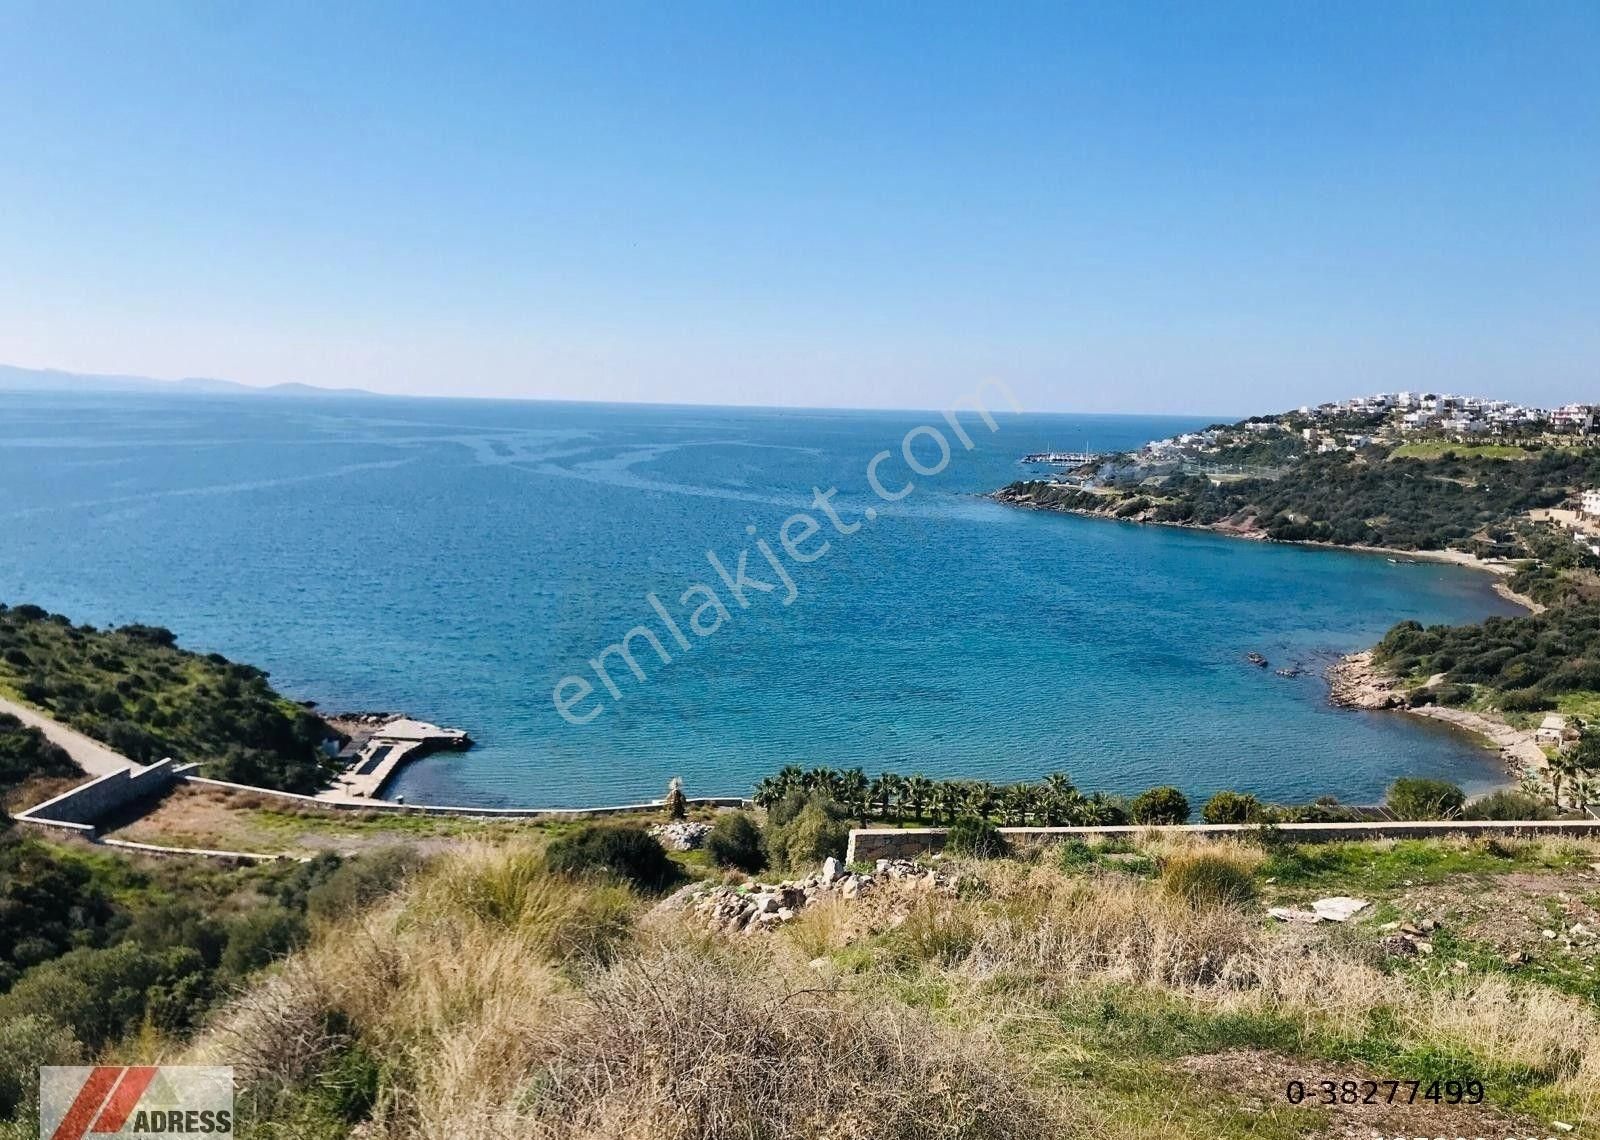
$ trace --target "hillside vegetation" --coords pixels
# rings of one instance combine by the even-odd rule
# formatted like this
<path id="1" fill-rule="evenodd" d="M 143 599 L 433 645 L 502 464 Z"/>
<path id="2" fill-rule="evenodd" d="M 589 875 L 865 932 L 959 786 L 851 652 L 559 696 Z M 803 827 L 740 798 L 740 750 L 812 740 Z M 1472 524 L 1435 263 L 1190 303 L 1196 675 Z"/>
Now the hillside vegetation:
<path id="1" fill-rule="evenodd" d="M 1590 842 L 1428 841 L 1289 846 L 1264 833 L 1259 844 L 1157 838 L 863 868 L 828 883 L 812 864 L 804 881 L 717 871 L 703 851 L 663 855 L 641 831 L 618 825 L 566 825 L 455 841 L 426 859 L 396 850 L 231 871 L 164 864 L 16 838 L 0 844 L 0 909 L 10 973 L 0 975 L 0 1139 L 37 1136 L 29 1088 L 36 1063 L 175 1061 L 234 1065 L 245 1140 L 611 1140 L 1014 1138 L 1294 1138 L 1354 1135 L 1543 1135 L 1600 1121 L 1599 845 Z M 1346 924 L 1274 923 L 1265 911 L 1332 895 L 1356 895 L 1370 904 Z"/>
<path id="2" fill-rule="evenodd" d="M 1256 531 L 1273 539 L 1423 550 L 1456 547 L 1494 554 L 1511 536 L 1481 537 L 1484 528 L 1503 528 L 1527 510 L 1559 505 L 1579 488 L 1600 484 L 1600 451 L 1551 450 L 1530 459 L 1516 460 L 1449 450 L 1436 459 L 1382 458 L 1342 453 L 1308 456 L 1286 468 L 1280 478 L 1245 478 L 1215 483 L 1203 475 L 1173 475 L 1153 486 L 1116 487 L 1098 493 L 1040 481 L 1014 482 L 996 495 L 1003 501 L 1017 502 L 1027 497 L 1037 507 L 1083 511 L 1153 521 Z"/>
<path id="3" fill-rule="evenodd" d="M 204 656 L 181 649 L 169 630 L 137 624 L 103 631 L 29 605 L 0 607 L 0 691 L 30 704 L 143 764 L 171 756 L 182 762 L 201 762 L 210 776 L 264 787 L 303 792 L 316 790 L 328 780 L 332 766 L 320 746 L 328 733 L 320 719 L 273 691 L 263 671 L 213 654 Z"/>
<path id="4" fill-rule="evenodd" d="M 1595 878 L 1586 865 L 1600 853 L 1589 845 L 1385 843 L 1302 849 L 1148 843 L 1124 849 L 1073 846 L 1026 859 L 941 860 L 938 876 L 858 876 L 850 892 L 817 894 L 790 920 L 725 934 L 693 906 L 603 878 L 553 872 L 534 843 L 447 852 L 365 914 L 316 926 L 311 943 L 221 1011 L 181 1056 L 190 1061 L 234 1064 L 242 1082 L 243 1137 L 310 1138 L 773 1138 L 1303 1137 L 1345 1134 L 1547 1135 L 1554 1120 L 1582 1125 L 1600 1104 L 1600 1017 L 1595 1013 L 1592 950 L 1572 911 L 1554 942 L 1539 935 L 1550 914 L 1526 890 L 1566 893 Z M 1359 892 L 1375 903 L 1350 925 L 1277 925 L 1264 920 L 1266 903 Z M 1419 1081 L 1416 1104 L 1343 1103 L 1342 1088 L 1389 1081 Z M 1483 1104 L 1451 1103 L 1450 1088 L 1479 1081 Z M 1306 1080 L 1312 1096 L 1291 1104 L 1287 1084 Z M 1319 1104 L 1320 1080 L 1334 1081 L 1334 1104 Z"/>

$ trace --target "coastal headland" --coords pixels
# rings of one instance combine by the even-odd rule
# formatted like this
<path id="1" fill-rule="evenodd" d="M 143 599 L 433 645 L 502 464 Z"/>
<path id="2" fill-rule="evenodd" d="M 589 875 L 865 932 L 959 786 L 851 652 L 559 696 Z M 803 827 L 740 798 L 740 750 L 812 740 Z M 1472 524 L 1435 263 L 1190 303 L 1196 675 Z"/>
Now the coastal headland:
<path id="1" fill-rule="evenodd" d="M 1398 393 L 1359 398 L 1239 421 L 1147 444 L 1139 450 L 1062 465 L 1050 477 L 1021 480 L 992 492 L 993 500 L 1011 506 L 1129 523 L 1203 530 L 1233 538 L 1353 551 L 1405 562 L 1445 562 L 1492 574 L 1495 594 L 1527 611 L 1526 617 L 1490 619 L 1478 626 L 1427 628 L 1403 621 L 1373 650 L 1348 656 L 1329 671 L 1330 700 L 1350 708 L 1399 710 L 1465 730 L 1498 749 L 1513 775 L 1548 783 L 1555 797 L 1562 777 L 1549 775 L 1553 757 L 1591 753 L 1576 746 L 1589 730 L 1586 718 L 1600 712 L 1600 670 L 1588 669 L 1586 652 L 1600 599 L 1600 532 L 1590 506 L 1600 492 L 1600 450 L 1592 433 L 1593 410 L 1573 405 L 1553 413 L 1475 397 Z M 1545 713 L 1537 732 L 1530 719 Z"/>

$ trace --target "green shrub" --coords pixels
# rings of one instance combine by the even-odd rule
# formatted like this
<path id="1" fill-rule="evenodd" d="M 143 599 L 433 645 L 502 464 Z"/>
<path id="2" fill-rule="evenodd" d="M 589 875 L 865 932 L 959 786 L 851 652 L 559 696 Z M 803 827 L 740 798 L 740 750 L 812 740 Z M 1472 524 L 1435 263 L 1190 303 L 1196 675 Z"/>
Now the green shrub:
<path id="1" fill-rule="evenodd" d="M 1464 807 L 1465 795 L 1458 786 L 1442 780 L 1414 777 L 1402 777 L 1392 783 L 1387 791 L 1386 806 L 1398 817 L 1405 820 L 1426 820 L 1456 818 Z"/>
<path id="2" fill-rule="evenodd" d="M 1259 821 L 1263 815 L 1262 805 L 1254 795 L 1224 790 L 1216 793 L 1206 802 L 1202 814 L 1204 821 L 1210 824 L 1240 824 Z"/>
<path id="3" fill-rule="evenodd" d="M 810 868 L 829 857 L 843 858 L 846 852 L 850 827 L 846 809 L 822 793 L 794 792 L 769 809 L 767 836 L 767 850 L 770 863 L 775 867 L 797 870 Z"/>
<path id="4" fill-rule="evenodd" d="M 1189 817 L 1191 809 L 1186 797 L 1176 787 L 1162 786 L 1147 790 L 1134 798 L 1130 805 L 1131 817 L 1135 823 L 1153 825 L 1186 823 Z"/>
<path id="5" fill-rule="evenodd" d="M 976 816 L 969 815 L 957 818 L 948 830 L 945 848 L 948 853 L 983 858 L 997 858 L 1007 855 L 1010 849 L 1006 839 L 991 822 Z"/>
<path id="6" fill-rule="evenodd" d="M 751 816 L 743 811 L 720 814 L 706 839 L 707 853 L 718 866 L 735 868 L 753 874 L 763 869 L 767 861 L 761 830 Z"/>
<path id="7" fill-rule="evenodd" d="M 28 1121 L 37 1111 L 37 1068 L 46 1065 L 76 1065 L 84 1060 L 82 1047 L 67 1029 L 43 1017 L 29 1015 L 0 1020 L 0 1056 L 6 1059 L 0 1066 L 0 1120 Z"/>
<path id="8" fill-rule="evenodd" d="M 546 852 L 546 865 L 554 872 L 572 875 L 612 875 L 645 890 L 660 890 L 678 879 L 679 871 L 659 842 L 643 828 L 624 825 L 588 824 L 551 842 Z"/>
<path id="9" fill-rule="evenodd" d="M 283 907 L 269 905 L 255 909 L 229 924 L 227 946 L 223 951 L 220 964 L 223 969 L 237 976 L 242 976 L 260 968 L 303 943 L 307 933 L 306 925 L 302 916 Z"/>
<path id="10" fill-rule="evenodd" d="M 6 714 L 0 713 L 0 790 L 13 786 L 33 776 L 65 776 L 78 774 L 79 770 L 64 750 L 47 740 L 38 729 L 26 726 L 19 720 Z"/>
<path id="11" fill-rule="evenodd" d="M 1161 867 L 1161 885 L 1165 892 L 1194 906 L 1240 905 L 1250 901 L 1257 895 L 1253 872 L 1239 860 L 1221 852 L 1200 850 L 1182 852 L 1167 859 Z"/>
<path id="12" fill-rule="evenodd" d="M 412 848 L 391 847 L 346 860 L 308 891 L 305 899 L 309 916 L 325 921 L 337 921 L 366 908 L 394 890 L 424 862 L 422 856 Z"/>
<path id="13" fill-rule="evenodd" d="M 1507 690 L 1500 695 L 1498 703 L 1501 709 L 1508 712 L 1525 711 L 1529 712 L 1550 710 L 1556 708 L 1556 702 L 1552 697 L 1536 688 L 1529 688 Z"/>
<path id="14" fill-rule="evenodd" d="M 1477 800 L 1466 806 L 1462 813 L 1463 818 L 1475 820 L 1503 820 L 1508 821 L 1553 819 L 1557 816 L 1550 806 L 1537 798 L 1518 791 L 1502 790 Z"/>
<path id="15" fill-rule="evenodd" d="M 1057 864 L 1063 871 L 1073 871 L 1097 862 L 1096 852 L 1082 840 L 1070 839 L 1060 844 L 1057 853 Z"/>

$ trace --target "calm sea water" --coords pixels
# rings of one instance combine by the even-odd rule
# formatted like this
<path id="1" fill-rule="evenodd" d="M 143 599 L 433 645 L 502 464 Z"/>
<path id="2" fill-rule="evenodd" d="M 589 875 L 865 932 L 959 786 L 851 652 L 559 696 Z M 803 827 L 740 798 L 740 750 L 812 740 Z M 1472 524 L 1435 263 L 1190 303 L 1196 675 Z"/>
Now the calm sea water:
<path id="1" fill-rule="evenodd" d="M 1204 422 L 1154 417 L 1005 416 L 996 435 L 973 424 L 976 446 L 893 505 L 869 492 L 866 464 L 931 415 L 430 400 L 340 400 L 0 394 L 0 601 L 32 601 L 96 624 L 137 620 L 171 626 L 187 646 L 264 666 L 284 692 L 335 709 L 396 709 L 470 730 L 481 747 L 417 763 L 389 789 L 413 802 L 573 805 L 655 796 L 678 774 L 693 794 L 734 793 L 790 761 L 1011 780 L 1065 768 L 1085 787 L 1124 791 L 1171 781 L 1198 795 L 1229 786 L 1284 800 L 1329 793 L 1369 801 L 1398 773 L 1441 775 L 1481 787 L 1498 774 L 1488 753 L 1440 728 L 1328 707 L 1319 669 L 1337 654 L 1372 643 L 1397 619 L 1458 623 L 1509 610 L 1472 571 L 1001 508 L 977 495 L 1020 476 L 1017 456 L 1037 448 L 1124 448 Z M 730 570 L 748 548 L 751 575 L 774 581 L 746 527 L 775 547 L 779 524 L 831 486 L 841 520 L 877 519 L 844 536 L 821 517 L 828 554 L 805 566 L 788 565 L 799 595 L 785 608 L 782 586 L 739 609 L 706 557 L 713 550 Z M 586 662 L 639 622 L 651 622 L 673 659 L 667 665 L 636 639 L 646 684 L 612 664 L 623 699 L 612 701 Z M 697 582 L 712 586 L 731 615 L 711 637 L 691 633 L 681 595 Z M 576 711 L 604 710 L 582 727 L 557 715 L 551 689 L 566 674 L 586 676 L 598 689 Z M 1248 650 L 1318 668 L 1294 681 L 1241 663 Z M 693 646 L 682 652 L 645 599 L 654 592 Z M 890 488 L 907 478 L 901 458 L 881 468 Z"/>

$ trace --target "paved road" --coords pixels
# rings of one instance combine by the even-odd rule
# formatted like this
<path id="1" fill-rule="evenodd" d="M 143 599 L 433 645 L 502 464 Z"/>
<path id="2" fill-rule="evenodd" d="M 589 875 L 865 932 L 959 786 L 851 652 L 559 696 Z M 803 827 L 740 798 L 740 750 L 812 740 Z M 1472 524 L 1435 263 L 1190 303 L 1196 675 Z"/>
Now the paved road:
<path id="1" fill-rule="evenodd" d="M 96 776 L 130 767 L 138 769 L 142 767 L 109 747 L 28 707 L 0 696 L 0 711 L 42 731 L 47 738 L 64 749 L 86 773 Z"/>

